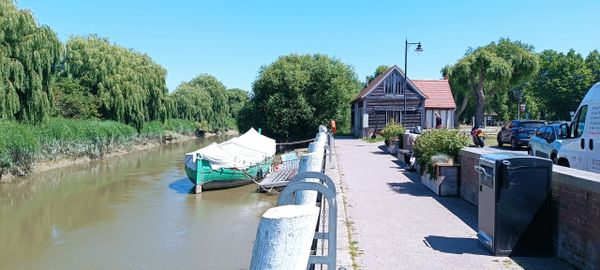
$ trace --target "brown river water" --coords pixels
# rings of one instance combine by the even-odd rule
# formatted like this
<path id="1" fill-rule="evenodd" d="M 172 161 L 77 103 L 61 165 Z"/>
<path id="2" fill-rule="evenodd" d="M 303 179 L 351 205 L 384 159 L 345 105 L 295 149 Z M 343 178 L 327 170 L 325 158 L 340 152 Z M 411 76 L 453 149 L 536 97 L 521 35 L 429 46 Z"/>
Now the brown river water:
<path id="1" fill-rule="evenodd" d="M 192 187 L 183 170 L 183 154 L 213 142 L 228 139 L 224 137 L 212 137 L 175 144 L 161 146 L 153 149 L 35 174 L 30 177 L 16 179 L 9 183 L 0 184 L 0 269 L 244 269 L 248 267 L 258 223 L 261 215 L 276 202 L 276 197 L 254 192 L 257 186 L 249 185 L 244 187 L 193 194 L 187 193 Z"/>

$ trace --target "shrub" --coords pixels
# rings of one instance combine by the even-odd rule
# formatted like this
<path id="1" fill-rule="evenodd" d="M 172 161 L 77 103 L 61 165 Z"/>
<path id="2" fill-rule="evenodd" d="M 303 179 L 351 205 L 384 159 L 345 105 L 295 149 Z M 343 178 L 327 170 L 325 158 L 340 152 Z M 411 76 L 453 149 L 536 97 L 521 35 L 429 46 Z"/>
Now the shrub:
<path id="1" fill-rule="evenodd" d="M 165 121 L 164 128 L 171 131 L 178 133 L 185 134 L 192 134 L 195 132 L 196 128 L 196 124 L 192 121 L 180 119 L 167 119 L 169 120 Z"/>
<path id="2" fill-rule="evenodd" d="M 162 123 L 158 121 L 150 121 L 152 122 L 147 122 L 145 123 L 140 131 L 140 136 L 144 138 L 151 139 L 161 139 L 165 132 L 165 129 Z"/>
<path id="3" fill-rule="evenodd" d="M 389 123 L 388 123 L 382 131 L 382 135 L 388 143 L 399 139 L 405 132 L 405 128 L 400 124 L 393 121 Z"/>
<path id="4" fill-rule="evenodd" d="M 17 123 L 10 121 L 0 121 L 0 179 L 5 170 L 17 175 L 23 175 L 31 172 L 35 153 L 39 146 L 39 145 L 33 133 L 29 130 L 27 125 Z"/>
<path id="5" fill-rule="evenodd" d="M 460 149 L 468 145 L 468 138 L 460 133 L 458 130 L 440 129 L 430 130 L 425 132 L 416 139 L 414 152 L 420 167 L 420 173 L 423 174 L 427 170 L 432 173 L 433 169 L 433 165 L 435 161 L 433 157 L 439 154 L 443 154 L 447 155 L 449 159 L 457 159 Z M 437 156 L 436 161 L 441 157 Z M 430 174 L 434 177 L 434 174 Z"/>

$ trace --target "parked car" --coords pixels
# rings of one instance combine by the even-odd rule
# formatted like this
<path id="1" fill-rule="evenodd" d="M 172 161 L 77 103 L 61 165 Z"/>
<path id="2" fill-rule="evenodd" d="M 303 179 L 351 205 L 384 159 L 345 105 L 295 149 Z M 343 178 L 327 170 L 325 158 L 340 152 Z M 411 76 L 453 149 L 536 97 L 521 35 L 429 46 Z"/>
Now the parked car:
<path id="1" fill-rule="evenodd" d="M 535 135 L 530 139 L 529 143 L 529 147 L 528 154 L 531 155 L 551 159 L 555 165 L 557 164 L 558 158 L 558 152 L 561 146 L 562 140 L 566 138 L 566 132 L 560 133 L 560 124 L 550 124 L 548 125 L 544 125 L 537 129 Z"/>
<path id="2" fill-rule="evenodd" d="M 514 120 L 507 126 L 503 126 L 497 136 L 498 146 L 502 147 L 504 143 L 505 144 L 510 144 L 512 149 L 516 150 L 521 148 L 523 146 L 527 146 L 529 143 L 530 137 L 535 134 L 535 130 L 545 124 L 545 122 L 540 120 Z"/>
<path id="3" fill-rule="evenodd" d="M 557 164 L 564 166 L 600 173 L 600 146 L 598 142 L 600 141 L 600 82 L 592 86 L 580 104 L 577 111 L 570 124 L 561 124 L 561 132 L 565 133 L 567 138 L 562 141 L 562 145 L 558 153 L 558 159 Z"/>

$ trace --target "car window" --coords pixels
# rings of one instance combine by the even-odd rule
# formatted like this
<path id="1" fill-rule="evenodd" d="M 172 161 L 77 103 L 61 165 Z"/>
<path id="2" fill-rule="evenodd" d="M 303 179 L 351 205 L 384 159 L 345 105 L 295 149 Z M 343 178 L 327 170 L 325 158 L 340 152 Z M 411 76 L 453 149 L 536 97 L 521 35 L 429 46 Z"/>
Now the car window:
<path id="1" fill-rule="evenodd" d="M 561 139 L 566 139 L 567 137 L 568 130 L 568 126 L 566 125 L 562 125 L 558 128 L 559 130 L 557 131 L 559 135 L 560 140 Z"/>
<path id="2" fill-rule="evenodd" d="M 577 120 L 574 122 L 574 126 L 571 131 L 571 137 L 576 138 L 578 138 L 582 136 L 585 129 L 585 124 L 588 106 L 584 104 L 578 112 L 575 118 L 573 118 Z"/>
<path id="3" fill-rule="evenodd" d="M 537 128 L 542 126 L 545 124 L 538 122 L 525 122 L 521 123 L 521 125 L 523 128 Z"/>

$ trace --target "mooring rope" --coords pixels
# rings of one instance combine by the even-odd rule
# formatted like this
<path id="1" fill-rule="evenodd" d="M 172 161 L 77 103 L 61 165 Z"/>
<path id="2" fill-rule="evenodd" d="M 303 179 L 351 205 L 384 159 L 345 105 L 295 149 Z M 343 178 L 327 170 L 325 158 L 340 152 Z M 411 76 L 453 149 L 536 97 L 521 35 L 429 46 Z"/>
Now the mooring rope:
<path id="1" fill-rule="evenodd" d="M 300 144 L 314 141 L 316 139 L 312 138 L 314 139 L 309 139 L 300 141 L 290 142 L 281 142 L 275 144 L 277 145 L 289 145 Z"/>

